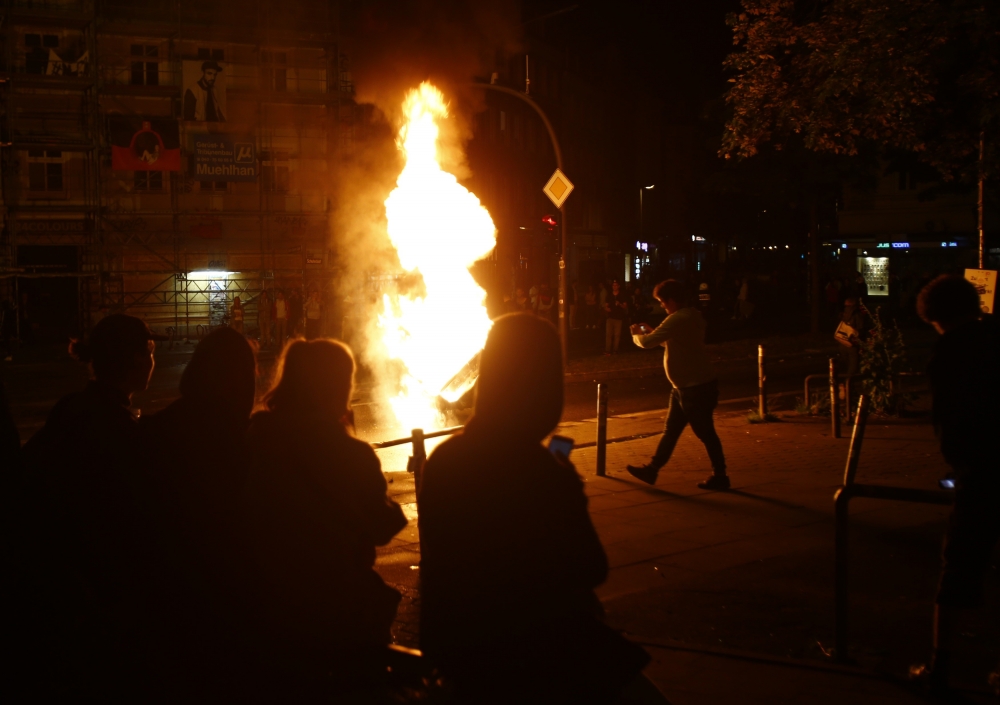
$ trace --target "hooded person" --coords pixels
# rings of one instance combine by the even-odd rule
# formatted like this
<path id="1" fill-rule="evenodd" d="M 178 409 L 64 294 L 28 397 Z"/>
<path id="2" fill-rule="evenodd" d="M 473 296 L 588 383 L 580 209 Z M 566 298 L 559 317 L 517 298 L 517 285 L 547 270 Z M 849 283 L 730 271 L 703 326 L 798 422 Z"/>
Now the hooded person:
<path id="1" fill-rule="evenodd" d="M 408 523 L 400 507 L 387 496 L 387 484 L 373 448 L 353 436 L 353 415 L 350 406 L 355 366 L 349 347 L 335 340 L 292 340 L 279 359 L 274 385 L 264 398 L 265 409 L 253 415 L 247 436 L 250 470 L 242 503 L 242 524 L 251 563 L 254 613 L 260 617 L 263 637 L 269 648 L 265 661 L 276 679 L 271 684 L 287 699 L 305 699 L 364 688 L 385 674 L 384 660 L 380 665 L 401 594 L 386 585 L 374 569 L 376 547 L 387 543 Z M 302 690 L 289 696 L 289 687 Z"/>
<path id="2" fill-rule="evenodd" d="M 255 400 L 256 380 L 256 355 L 251 343 L 235 329 L 221 326 L 199 342 L 178 384 L 181 397 L 160 412 L 140 419 L 140 439 L 146 448 L 171 449 L 171 453 L 159 453 L 153 457 L 151 479 L 158 500 L 155 524 L 164 550 L 165 575 L 170 584 L 169 597 L 161 613 L 171 650 L 182 665 L 178 672 L 204 694 L 230 692 L 227 678 L 238 664 L 224 660 L 228 657 L 237 658 L 241 578 L 235 513 L 244 485 L 247 465 L 244 439 Z M 212 691 L 213 685 L 227 690 Z"/>
<path id="3" fill-rule="evenodd" d="M 559 422 L 563 407 L 563 379 L 560 344 L 553 324 L 529 314 L 515 313 L 497 318 L 482 353 L 474 416 L 463 431 L 437 447 L 424 467 L 419 516 L 421 543 L 421 648 L 462 691 L 490 702 L 592 703 L 613 702 L 627 682 L 634 680 L 648 660 L 646 653 L 603 624 L 601 606 L 593 590 L 607 578 L 608 561 L 589 517 L 582 482 L 568 459 L 549 452 L 541 443 Z"/>
<path id="4" fill-rule="evenodd" d="M 21 673 L 30 679 L 36 668 L 49 669 L 32 683 L 66 699 L 115 701 L 128 695 L 146 700 L 157 660 L 155 638 L 150 629 L 150 615 L 156 610 L 153 572 L 160 552 L 149 518 L 152 501 L 135 419 L 129 409 L 133 393 L 146 389 L 154 367 L 154 341 L 165 338 L 152 333 L 141 319 L 116 313 L 97 322 L 88 341 L 73 341 L 69 350 L 78 360 L 88 362 L 94 378 L 83 391 L 66 396 L 53 407 L 45 424 L 24 446 L 24 533 L 30 538 L 23 554 L 30 560 L 24 574 L 32 583 L 30 604 L 24 608 L 32 622 L 23 652 L 29 653 L 34 666 Z"/>

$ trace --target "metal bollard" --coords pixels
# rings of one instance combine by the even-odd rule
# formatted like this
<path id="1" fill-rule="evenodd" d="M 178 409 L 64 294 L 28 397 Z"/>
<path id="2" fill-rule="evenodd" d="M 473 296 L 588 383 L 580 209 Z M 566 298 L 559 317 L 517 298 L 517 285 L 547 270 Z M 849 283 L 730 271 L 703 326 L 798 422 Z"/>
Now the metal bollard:
<path id="1" fill-rule="evenodd" d="M 597 463 L 596 474 L 599 476 L 606 476 L 606 453 L 607 431 L 608 403 L 608 385 L 605 383 L 598 383 L 597 423 Z"/>
<path id="2" fill-rule="evenodd" d="M 768 412 L 767 408 L 766 385 L 765 354 L 765 346 L 761 343 L 758 347 L 758 376 L 759 398 L 759 408 L 758 412 L 761 420 L 765 420 Z"/>
<path id="3" fill-rule="evenodd" d="M 413 429 L 411 436 L 411 440 L 413 448 L 413 454 L 408 460 L 407 467 L 407 471 L 414 475 L 416 495 L 419 497 L 422 486 L 422 477 L 423 469 L 426 459 L 425 438 L 423 429 Z"/>
<path id="4" fill-rule="evenodd" d="M 829 382 L 830 394 L 831 430 L 834 438 L 841 438 L 841 426 L 838 389 L 837 376 L 837 367 L 835 358 L 829 358 Z"/>

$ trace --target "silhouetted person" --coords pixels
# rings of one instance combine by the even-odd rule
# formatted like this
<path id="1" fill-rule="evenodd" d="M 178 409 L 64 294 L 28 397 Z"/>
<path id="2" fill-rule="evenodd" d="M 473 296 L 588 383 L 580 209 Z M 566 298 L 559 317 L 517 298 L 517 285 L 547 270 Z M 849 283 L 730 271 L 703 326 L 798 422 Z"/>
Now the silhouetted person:
<path id="1" fill-rule="evenodd" d="M 35 588 L 29 610 L 34 625 L 26 639 L 34 670 L 26 675 L 34 686 L 50 694 L 75 700 L 121 701 L 126 696 L 147 701 L 160 694 L 154 672 L 164 664 L 155 654 L 157 635 L 151 631 L 149 615 L 156 610 L 153 571 L 160 555 L 149 520 L 152 502 L 145 474 L 144 452 L 137 443 L 137 424 L 129 409 L 131 395 L 146 388 L 154 367 L 154 340 L 161 340 L 140 319 L 116 313 L 101 320 L 94 328 L 87 343 L 73 341 L 71 351 L 78 359 L 89 362 L 94 378 L 83 391 L 62 398 L 51 411 L 45 425 L 25 444 L 27 522 L 24 530 L 31 543 L 25 550 L 30 562 L 26 575 Z"/>
<path id="2" fill-rule="evenodd" d="M 245 311 L 239 295 L 234 298 L 233 304 L 230 310 L 230 325 L 232 329 L 241 334 L 244 333 L 244 323 Z"/>
<path id="3" fill-rule="evenodd" d="M 955 500 L 944 542 L 942 573 L 936 602 L 933 658 L 929 671 L 930 684 L 933 690 L 946 692 L 959 615 L 982 604 L 984 581 L 990 567 L 993 551 L 1000 537 L 1000 459 L 995 438 L 1000 421 L 1000 327 L 993 316 L 982 315 L 977 290 L 973 284 L 957 276 L 943 275 L 930 282 L 919 294 L 917 308 L 919 315 L 940 333 L 928 370 L 933 396 L 932 415 L 942 454 L 951 467 L 955 482 Z"/>
<path id="4" fill-rule="evenodd" d="M 659 470 L 668 462 L 684 428 L 688 425 L 705 446 L 713 468 L 713 475 L 697 485 L 703 489 L 724 490 L 730 487 L 722 445 L 714 427 L 713 413 L 718 401 L 718 387 L 717 378 L 704 345 L 706 324 L 701 312 L 689 305 L 683 285 L 675 280 L 666 280 L 655 286 L 653 296 L 669 314 L 654 331 L 644 324 L 632 325 L 631 332 L 635 344 L 641 348 L 664 347 L 664 366 L 667 377 L 673 388 L 670 396 L 664 433 L 650 463 L 644 466 L 627 465 L 627 472 L 648 484 L 655 484 Z"/>
<path id="5" fill-rule="evenodd" d="M 627 320 L 629 311 L 629 297 L 621 290 L 619 282 L 613 281 L 611 293 L 603 306 L 607 316 L 605 324 L 606 329 L 605 344 L 605 355 L 617 354 L 619 347 L 623 323 Z"/>
<path id="6" fill-rule="evenodd" d="M 272 313 L 273 303 L 266 289 L 263 289 L 257 300 L 259 339 L 261 348 L 266 348 L 270 346 L 272 335 L 271 325 L 273 318 Z"/>
<path id="7" fill-rule="evenodd" d="M 844 302 L 844 306 L 840 320 L 847 325 L 854 329 L 855 333 L 851 335 L 848 341 L 851 345 L 842 345 L 840 352 L 843 373 L 849 375 L 857 375 L 860 371 L 860 350 L 866 326 L 866 309 L 861 308 L 857 296 L 849 295 Z"/>
<path id="8" fill-rule="evenodd" d="M 199 342 L 179 382 L 181 397 L 159 413 L 140 419 L 140 438 L 152 460 L 152 481 L 159 499 L 157 527 L 166 550 L 165 563 L 170 582 L 169 599 L 162 613 L 171 649 L 182 662 L 176 677 L 206 697 L 210 693 L 218 697 L 232 695 L 227 679 L 239 666 L 240 591 L 244 588 L 239 559 L 236 511 L 246 478 L 245 435 L 255 400 L 256 362 L 253 346 L 239 332 L 222 326 Z"/>
<path id="9" fill-rule="evenodd" d="M 3 473 L 13 473 L 21 468 L 21 447 L 19 433 L 11 413 L 5 386 L 0 380 L 0 466 L 4 467 Z"/>
<path id="10" fill-rule="evenodd" d="M 463 691 L 491 703 L 612 703 L 624 685 L 637 677 L 649 656 L 603 624 L 601 606 L 593 590 L 607 578 L 607 559 L 589 517 L 582 483 L 570 461 L 553 455 L 540 443 L 559 422 L 563 406 L 563 379 L 559 339 L 552 324 L 529 314 L 515 313 L 496 319 L 482 354 L 474 416 L 463 431 L 441 444 L 426 463 L 420 497 L 421 571 L 421 647 Z"/>
<path id="11" fill-rule="evenodd" d="M 387 485 L 372 447 L 354 437 L 350 402 L 355 364 L 346 345 L 329 339 L 291 341 L 279 361 L 275 384 L 265 397 L 266 410 L 254 414 L 247 437 L 250 467 L 243 506 L 244 523 L 253 562 L 258 614 L 262 617 L 265 642 L 270 646 L 282 699 L 289 699 L 289 687 L 312 691 L 324 682 L 332 689 L 349 690 L 370 675 L 368 667 L 387 645 L 400 596 L 374 570 L 376 546 L 387 544 L 407 523 L 400 507 L 386 496 Z"/>

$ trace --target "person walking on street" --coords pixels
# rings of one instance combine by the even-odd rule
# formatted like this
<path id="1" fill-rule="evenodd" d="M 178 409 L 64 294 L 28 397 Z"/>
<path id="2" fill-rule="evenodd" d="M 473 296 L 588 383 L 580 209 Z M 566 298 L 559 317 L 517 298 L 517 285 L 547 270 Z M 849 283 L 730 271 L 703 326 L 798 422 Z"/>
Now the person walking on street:
<path id="1" fill-rule="evenodd" d="M 982 605 L 984 588 L 995 548 L 1000 538 L 1000 463 L 995 438 L 1000 421 L 1000 326 L 992 315 L 982 315 L 977 287 L 960 276 L 943 275 L 930 282 L 918 295 L 917 313 L 940 333 L 927 371 L 933 395 L 932 417 L 941 452 L 952 471 L 955 495 L 943 546 L 943 564 L 934 613 L 934 650 L 930 665 L 911 667 L 911 675 L 926 678 L 933 694 L 947 695 L 954 648 L 962 615 Z M 994 682 L 1000 680 L 1000 668 L 993 675 Z"/>
<path id="2" fill-rule="evenodd" d="M 266 289 L 263 289 L 257 301 L 258 318 L 259 338 L 261 347 L 265 348 L 270 345 L 272 337 L 271 332 L 272 310 L 273 305 Z"/>
<path id="3" fill-rule="evenodd" d="M 321 324 L 322 318 L 322 305 L 319 292 L 314 289 L 310 294 L 305 304 L 306 326 L 306 338 L 310 340 L 317 339 L 320 335 Z"/>
<path id="4" fill-rule="evenodd" d="M 288 332 L 289 304 L 285 298 L 283 293 L 280 289 L 276 294 L 275 307 L 276 338 L 279 349 L 283 346 Z"/>
<path id="5" fill-rule="evenodd" d="M 663 435 L 650 463 L 643 466 L 626 466 L 630 474 L 648 484 L 655 484 L 659 470 L 668 462 L 676 444 L 685 427 L 690 424 L 692 430 L 705 446 L 713 467 L 713 475 L 697 485 L 702 489 L 725 490 L 730 487 L 722 445 L 714 427 L 713 413 L 718 401 L 718 387 L 717 378 L 704 345 L 706 323 L 702 314 L 689 304 L 683 285 L 675 280 L 666 280 L 655 287 L 653 296 L 669 314 L 654 331 L 645 323 L 633 325 L 631 331 L 635 344 L 644 349 L 664 345 L 664 366 L 667 377 L 672 386 Z"/>
<path id="6" fill-rule="evenodd" d="M 230 312 L 230 327 L 238 333 L 243 334 L 244 330 L 244 309 L 239 296 L 235 296 L 233 302 Z"/>
<path id="7" fill-rule="evenodd" d="M 605 355 L 617 354 L 619 347 L 623 322 L 627 319 L 629 311 L 629 302 L 627 296 L 621 291 L 619 282 L 615 281 L 612 284 L 612 291 L 604 305 L 607 316 L 606 323 Z"/>

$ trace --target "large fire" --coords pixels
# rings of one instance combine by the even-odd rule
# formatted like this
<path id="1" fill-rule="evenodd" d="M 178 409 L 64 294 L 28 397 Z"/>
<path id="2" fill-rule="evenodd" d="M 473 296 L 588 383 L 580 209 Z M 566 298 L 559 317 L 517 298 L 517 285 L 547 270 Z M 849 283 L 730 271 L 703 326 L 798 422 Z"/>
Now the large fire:
<path id="1" fill-rule="evenodd" d="M 448 108 L 441 92 L 427 81 L 408 93 L 403 104 L 404 122 L 396 142 L 405 155 L 406 161 L 395 188 L 385 202 L 389 236 L 403 268 L 411 275 L 422 277 L 423 287 L 417 294 L 384 297 L 384 311 L 379 321 L 388 355 L 406 366 L 399 393 L 390 403 L 403 428 L 434 428 L 439 421 L 435 401 L 449 381 L 483 348 L 491 323 L 484 306 L 485 293 L 472 277 L 468 268 L 495 248 L 496 232 L 491 216 L 476 196 L 460 185 L 454 175 L 442 170 L 439 160 L 439 121 L 448 119 Z"/>

